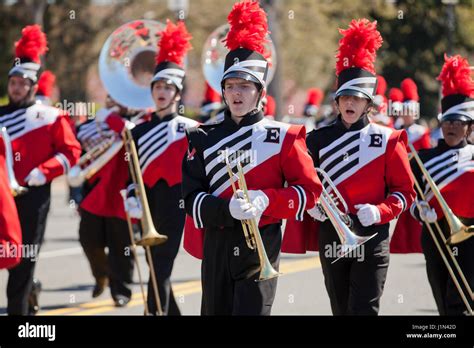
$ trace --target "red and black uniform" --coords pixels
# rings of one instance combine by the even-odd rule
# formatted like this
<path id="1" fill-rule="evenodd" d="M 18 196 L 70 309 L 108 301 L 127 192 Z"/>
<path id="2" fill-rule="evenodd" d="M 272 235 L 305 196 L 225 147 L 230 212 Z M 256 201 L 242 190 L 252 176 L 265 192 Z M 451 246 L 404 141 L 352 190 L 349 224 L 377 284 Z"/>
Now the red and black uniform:
<path id="1" fill-rule="evenodd" d="M 20 261 L 21 256 L 19 252 L 22 242 L 22 237 L 20 224 L 17 211 L 11 191 L 8 178 L 5 155 L 5 144 L 2 138 L 0 141 L 0 224 L 0 269 L 8 269 L 17 265 Z"/>
<path id="2" fill-rule="evenodd" d="M 181 188 L 182 175 L 181 170 L 181 164 L 188 146 L 185 131 L 188 127 L 196 126 L 197 122 L 188 118 L 174 114 L 169 114 L 161 119 L 153 112 L 145 117 L 144 122 L 133 128 L 132 133 L 136 145 L 145 188 L 150 210 L 155 228 L 161 234 L 168 236 L 168 240 L 164 244 L 151 247 L 151 251 L 158 285 L 158 289 L 163 313 L 169 315 L 179 315 L 180 313 L 173 294 L 170 281 L 174 260 L 179 250 L 185 222 L 185 216 L 184 205 L 182 201 Z M 148 284 L 148 306 L 150 313 L 155 313 L 157 309 L 153 293 L 151 277 Z M 134 187 L 129 185 L 129 193 L 133 194 Z"/>
<path id="3" fill-rule="evenodd" d="M 235 173 L 237 160 L 241 161 L 248 189 L 264 191 L 270 202 L 259 221 L 259 227 L 268 257 L 274 268 L 278 270 L 281 241 L 281 220 L 288 218 L 302 218 L 305 209 L 312 208 L 321 191 L 321 184 L 316 176 L 306 149 L 304 127 L 277 122 L 264 117 L 262 112 L 252 112 L 244 116 L 239 125 L 234 122 L 227 110 L 222 122 L 190 129 L 187 134 L 189 145 L 187 158 L 183 162 L 183 195 L 187 214 L 192 217 L 195 226 L 186 224 L 184 246 L 191 255 L 202 259 L 202 278 L 203 294 L 201 311 L 202 315 L 269 315 L 276 291 L 277 278 L 255 283 L 258 277 L 259 261 L 257 253 L 247 247 L 240 220 L 233 219 L 229 210 L 229 202 L 233 193 L 225 162 L 225 155 L 229 154 L 229 161 Z"/>
<path id="4" fill-rule="evenodd" d="M 399 216 L 390 246 L 393 253 L 418 253 L 422 252 L 420 243 L 421 229 L 420 223 L 412 217 L 409 211 L 405 211 Z M 405 128 L 408 136 L 408 142 L 412 144 L 416 150 L 427 149 L 431 148 L 431 141 L 429 129 L 419 124 L 413 123 L 413 124 Z M 411 152 L 407 145 L 407 153 Z"/>
<path id="5" fill-rule="evenodd" d="M 100 170 L 84 184 L 82 192 L 83 197 L 79 210 L 81 217 L 79 228 L 79 237 L 81 245 L 89 261 L 90 267 L 97 284 L 105 284 L 108 277 L 112 296 L 116 301 L 121 295 L 130 300 L 132 293 L 133 273 L 134 267 L 132 255 L 125 252 L 131 243 L 123 203 L 123 199 L 120 194 L 120 190 L 126 186 L 128 179 L 128 163 L 126 159 L 124 147 Z M 120 139 L 120 135 L 125 123 L 119 114 L 112 113 L 102 120 L 100 114 L 98 119 L 89 121 L 80 125 L 77 130 L 77 137 L 85 152 L 107 139 L 113 137 Z M 108 254 L 105 253 L 105 247 L 108 247 Z"/>
<path id="6" fill-rule="evenodd" d="M 42 186 L 29 187 L 27 193 L 15 198 L 22 230 L 23 244 L 40 247 L 43 240 L 50 203 L 50 184 L 54 178 L 67 173 L 69 169 L 76 163 L 80 155 L 80 147 L 68 122 L 68 115 L 56 108 L 39 104 L 31 103 L 21 107 L 10 105 L 0 108 L 0 125 L 6 127 L 12 142 L 12 151 L 14 158 L 14 170 L 16 178 L 20 185 L 26 186 L 25 178 L 34 168 L 38 168 L 45 176 L 48 181 Z M 7 288 L 8 314 L 26 315 L 28 311 L 28 296 L 31 290 L 35 265 L 34 259 L 23 257 L 20 265 L 10 270 L 10 275 Z"/>
<path id="7" fill-rule="evenodd" d="M 327 172 L 346 202 L 349 210 L 349 215 L 354 223 L 353 230 L 361 236 L 377 235 L 362 246 L 363 258 L 344 257 L 331 264 L 336 258 L 337 245 L 341 242 L 329 219 L 319 224 L 318 236 L 315 236 L 316 230 L 310 216 L 305 217 L 305 228 L 288 220 L 287 231 L 294 232 L 285 236 L 282 251 L 286 252 L 297 253 L 313 250 L 319 245 L 319 252 L 327 290 L 330 298 L 332 311 L 336 315 L 359 314 L 372 315 L 377 314 L 389 264 L 389 222 L 398 216 L 409 207 L 414 198 L 413 184 L 406 152 L 406 133 L 373 123 L 369 123 L 366 115 L 347 129 L 339 116 L 333 124 L 308 133 L 307 145 L 315 166 Z M 366 203 L 374 205 L 379 209 L 381 222 L 364 228 L 358 220 L 355 205 Z"/>
<path id="8" fill-rule="evenodd" d="M 456 216 L 467 226 L 474 224 L 474 145 L 468 143 L 464 139 L 458 146 L 452 147 L 448 146 L 444 140 L 440 139 L 437 147 L 419 152 L 419 156 L 425 167 L 430 174 L 446 202 Z M 453 282 L 434 242 L 427 228 L 423 225 L 421 242 L 426 261 L 427 274 L 437 306 L 440 315 L 461 315 L 465 310 L 465 306 Z M 474 289 L 474 237 L 455 245 L 456 251 L 455 256 L 471 288 Z M 434 197 L 430 187 L 413 158 L 411 163 L 414 176 L 420 185 L 428 203 L 437 212 L 438 222 L 447 240 L 451 232 L 443 212 L 436 197 Z M 414 203 L 410 209 L 414 217 L 420 219 L 418 210 Z M 471 308 L 474 304 L 471 298 Z"/>

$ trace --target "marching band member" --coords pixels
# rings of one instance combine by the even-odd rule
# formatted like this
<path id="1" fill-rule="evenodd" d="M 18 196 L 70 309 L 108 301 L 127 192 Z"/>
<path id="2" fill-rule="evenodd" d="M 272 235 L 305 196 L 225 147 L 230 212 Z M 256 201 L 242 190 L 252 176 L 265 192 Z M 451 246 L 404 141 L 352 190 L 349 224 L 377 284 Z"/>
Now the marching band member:
<path id="1" fill-rule="evenodd" d="M 79 206 L 79 213 L 81 218 L 79 226 L 79 240 L 89 262 L 95 281 L 92 297 L 97 297 L 102 294 L 106 287 L 110 286 L 111 295 L 117 307 L 122 307 L 128 304 L 132 295 L 133 272 L 134 268 L 132 254 L 126 252 L 127 248 L 131 243 L 120 191 L 128 183 L 128 165 L 123 147 L 97 173 L 84 183 L 82 190 L 82 200 Z M 77 132 L 77 137 L 81 144 L 84 152 L 88 152 L 97 145 L 114 138 L 120 139 L 125 122 L 130 117 L 128 109 L 116 103 L 108 96 L 107 107 L 98 111 L 95 118 L 79 125 Z M 109 250 L 107 255 L 105 251 L 106 246 Z"/>
<path id="2" fill-rule="evenodd" d="M 369 119 L 372 121 L 385 126 L 393 128 L 393 120 L 388 114 L 388 104 L 387 99 L 385 95 L 387 87 L 386 79 L 382 75 L 377 75 L 377 87 L 376 94 L 374 98 L 374 109 L 372 114 L 369 114 Z"/>
<path id="3" fill-rule="evenodd" d="M 452 57 L 445 56 L 445 63 L 438 78 L 442 84 L 442 91 L 443 97 L 441 101 L 442 114 L 440 116 L 441 127 L 444 139 L 440 139 L 436 148 L 420 151 L 419 156 L 425 167 L 430 174 L 446 202 L 457 217 L 467 226 L 474 224 L 474 146 L 467 141 L 473 129 L 474 111 L 474 82 L 470 76 L 468 63 L 466 59 L 457 55 Z M 465 311 L 465 307 L 457 290 L 427 229 L 424 224 L 421 241 L 426 261 L 426 267 L 428 278 L 440 315 L 461 315 Z M 412 169 L 415 177 L 423 190 L 427 201 L 420 201 L 421 212 L 414 203 L 411 210 L 414 217 L 427 223 L 438 222 L 446 238 L 450 236 L 450 228 L 438 201 L 434 196 L 420 169 L 414 159 L 412 159 Z M 470 238 L 454 245 L 457 250 L 455 256 L 471 288 L 474 288 L 474 238 Z M 471 308 L 474 302 L 470 299 Z"/>
<path id="4" fill-rule="evenodd" d="M 408 137 L 408 141 L 413 145 L 416 150 L 431 148 L 430 130 L 414 121 L 420 117 L 419 104 L 419 99 L 418 90 L 415 82 L 411 78 L 406 78 L 401 83 L 401 89 L 404 98 L 403 103 L 402 112 L 397 121 L 398 130 L 402 128 L 406 130 Z M 407 150 L 409 152 L 408 147 Z"/>
<path id="5" fill-rule="evenodd" d="M 304 109 L 303 116 L 308 117 L 312 117 L 310 118 L 316 119 L 319 110 L 322 102 L 324 98 L 324 93 L 321 89 L 317 88 L 310 88 L 307 92 L 307 98 L 306 103 Z"/>
<path id="6" fill-rule="evenodd" d="M 268 257 L 274 268 L 278 269 L 281 240 L 281 219 L 292 217 L 301 217 L 305 209 L 312 208 L 321 191 L 321 186 L 311 165 L 305 144 L 305 127 L 277 122 L 263 116 L 261 101 L 265 96 L 268 62 L 263 56 L 265 39 L 268 27 L 265 12 L 259 7 L 258 2 L 244 1 L 235 4 L 228 17 L 230 28 L 226 40 L 227 47 L 230 51 L 226 56 L 223 77 L 221 81 L 223 98 L 228 107 L 221 122 L 201 126 L 187 131 L 189 146 L 187 158 L 183 162 L 183 194 L 187 214 L 193 219 L 195 227 L 186 226 L 184 245 L 188 253 L 202 259 L 202 295 L 201 314 L 206 315 L 270 315 L 277 284 L 277 278 L 258 282 L 259 260 L 256 252 L 247 247 L 242 227 L 242 220 L 256 219 Z M 237 191 L 238 196 L 233 195 L 230 178 L 226 169 L 226 157 L 235 172 L 238 161 L 242 163 L 251 203 L 241 198 L 242 191 Z M 283 187 L 286 180 L 288 187 Z"/>
<path id="7" fill-rule="evenodd" d="M 200 109 L 199 122 L 204 123 L 215 117 L 222 109 L 224 105 L 223 105 L 220 94 L 216 91 L 206 82 L 206 87 L 205 96 Z"/>
<path id="8" fill-rule="evenodd" d="M 17 252 L 22 244 L 22 237 L 20 224 L 17 211 L 9 183 L 6 164 L 6 149 L 3 137 L 0 141 L 0 226 L 0 269 L 9 269 L 19 264 L 21 255 Z"/>
<path id="9" fill-rule="evenodd" d="M 363 236 L 377 235 L 359 247 L 363 253 L 363 257 L 357 257 L 352 253 L 340 258 L 341 254 L 341 243 L 334 227 L 318 205 L 307 211 L 313 218 L 320 221 L 318 238 L 320 259 L 333 314 L 338 315 L 377 315 L 379 310 L 379 304 L 387 274 L 389 259 L 389 221 L 395 218 L 410 205 L 414 197 L 413 184 L 405 146 L 407 139 L 405 132 L 394 130 L 368 121 L 368 114 L 373 105 L 377 82 L 374 66 L 376 51 L 382 44 L 382 38 L 376 28 L 376 22 L 371 23 L 366 19 L 352 21 L 347 30 L 339 30 L 344 37 L 340 40 L 336 68 L 338 79 L 338 87 L 335 96 L 339 111 L 339 115 L 334 123 L 311 132 L 307 138 L 307 145 L 315 166 L 327 172 L 347 204 L 356 234 Z M 307 231 L 300 230 L 300 238 L 285 239 L 283 251 L 292 252 L 301 252 L 301 247 L 306 248 L 314 244 L 315 229 Z"/>
<path id="10" fill-rule="evenodd" d="M 169 315 L 179 315 L 180 311 L 175 300 L 170 281 L 174 261 L 179 249 L 185 221 L 185 214 L 181 191 L 181 163 L 187 148 L 187 141 L 185 135 L 186 128 L 196 126 L 197 122 L 177 114 L 177 105 L 181 99 L 185 74 L 183 63 L 186 52 L 192 47 L 189 42 L 191 38 L 182 21 L 175 25 L 168 20 L 165 30 L 161 33 L 155 71 L 151 84 L 152 97 L 156 105 L 156 111 L 144 117 L 144 122 L 136 126 L 132 131 L 133 138 L 136 144 L 147 197 L 154 225 L 159 233 L 169 237 L 165 244 L 151 247 L 154 268 L 158 285 L 158 290 L 163 313 Z M 132 218 L 141 218 L 143 212 L 139 202 L 134 195 L 134 188 L 132 184 L 127 188 L 129 192 L 125 208 Z M 148 284 L 148 306 L 150 313 L 157 313 L 157 306 L 153 294 L 151 277 Z"/>
<path id="11" fill-rule="evenodd" d="M 52 96 L 56 81 L 56 77 L 50 70 L 46 70 L 42 72 L 38 81 L 38 89 L 36 95 L 36 102 L 46 105 L 52 105 Z"/>
<path id="12" fill-rule="evenodd" d="M 38 25 L 26 26 L 22 31 L 22 37 L 16 44 L 16 62 L 8 75 L 8 92 L 9 104 L 0 108 L 0 124 L 6 127 L 12 142 L 12 150 L 15 158 L 14 169 L 16 177 L 20 185 L 29 187 L 28 193 L 15 198 L 22 231 L 23 244 L 32 248 L 41 246 L 43 240 L 50 203 L 50 182 L 56 177 L 66 173 L 78 160 L 80 153 L 80 147 L 68 122 L 68 115 L 56 108 L 35 103 L 35 94 L 38 88 L 38 72 L 40 68 L 40 56 L 47 51 L 46 37 Z M 28 297 L 32 287 L 37 255 L 30 257 L 23 257 L 19 265 L 9 270 L 9 278 L 7 287 L 8 307 L 8 315 L 28 315 Z"/>

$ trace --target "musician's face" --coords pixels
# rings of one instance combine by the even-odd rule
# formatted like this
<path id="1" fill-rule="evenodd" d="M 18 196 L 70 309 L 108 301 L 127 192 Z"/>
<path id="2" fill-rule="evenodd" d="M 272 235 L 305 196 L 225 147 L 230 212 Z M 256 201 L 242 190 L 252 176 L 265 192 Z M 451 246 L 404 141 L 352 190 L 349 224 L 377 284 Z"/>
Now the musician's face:
<path id="1" fill-rule="evenodd" d="M 24 101 L 28 97 L 30 96 L 32 92 L 36 92 L 37 86 L 33 84 L 30 80 L 19 76 L 11 76 L 8 80 L 8 84 L 7 88 L 8 92 L 8 96 L 11 103 L 17 104 Z"/>
<path id="2" fill-rule="evenodd" d="M 152 92 L 152 96 L 155 103 L 157 109 L 161 109 L 171 105 L 174 98 L 176 102 L 180 99 L 177 89 L 173 84 L 169 84 L 162 80 L 159 80 L 153 84 Z"/>
<path id="3" fill-rule="evenodd" d="M 348 127 L 358 121 L 366 109 L 368 103 L 367 99 L 354 96 L 343 95 L 338 98 L 338 104 L 339 110 L 341 114 L 343 123 Z"/>
<path id="4" fill-rule="evenodd" d="M 458 120 L 454 120 L 450 121 L 443 121 L 441 124 L 442 133 L 446 143 L 450 146 L 455 146 L 461 143 L 465 137 L 469 137 L 470 133 L 471 133 L 472 129 L 467 122 L 462 121 Z"/>
<path id="5" fill-rule="evenodd" d="M 257 101 L 259 96 L 259 92 L 255 83 L 243 79 L 237 78 L 230 78 L 225 80 L 224 85 L 224 96 L 233 117 L 241 118 L 256 108 Z"/>

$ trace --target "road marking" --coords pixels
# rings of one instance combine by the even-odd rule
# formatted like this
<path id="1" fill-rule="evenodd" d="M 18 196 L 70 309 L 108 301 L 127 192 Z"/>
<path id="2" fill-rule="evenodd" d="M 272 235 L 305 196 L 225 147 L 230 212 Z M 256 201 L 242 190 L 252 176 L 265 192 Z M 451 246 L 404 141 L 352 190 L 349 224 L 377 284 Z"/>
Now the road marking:
<path id="1" fill-rule="evenodd" d="M 111 298 L 106 300 L 102 300 L 83 303 L 73 307 L 68 307 L 51 310 L 38 313 L 38 315 L 42 315 L 46 316 L 53 315 L 86 315 L 103 314 L 117 310 Z M 280 264 L 280 272 L 283 272 L 282 276 L 305 271 L 315 268 L 321 268 L 319 257 L 310 257 L 294 261 L 285 261 Z M 197 294 L 201 292 L 201 281 L 196 280 L 173 284 L 173 291 L 176 297 L 187 295 Z M 141 292 L 137 292 L 132 294 L 131 300 L 125 309 L 137 306 L 143 306 L 143 301 Z"/>

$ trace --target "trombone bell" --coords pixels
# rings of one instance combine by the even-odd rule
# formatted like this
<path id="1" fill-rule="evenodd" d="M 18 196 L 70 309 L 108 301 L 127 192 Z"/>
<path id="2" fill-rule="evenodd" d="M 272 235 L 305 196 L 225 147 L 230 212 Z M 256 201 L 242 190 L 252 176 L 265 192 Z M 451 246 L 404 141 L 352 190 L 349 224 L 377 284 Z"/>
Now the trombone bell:
<path id="1" fill-rule="evenodd" d="M 140 240 L 136 242 L 137 245 L 142 246 L 154 246 L 162 244 L 166 242 L 168 238 L 166 235 L 162 235 L 160 234 L 153 228 L 145 233 Z"/>

